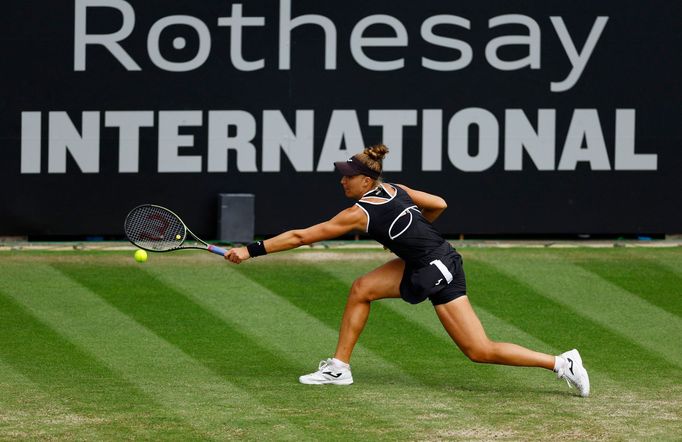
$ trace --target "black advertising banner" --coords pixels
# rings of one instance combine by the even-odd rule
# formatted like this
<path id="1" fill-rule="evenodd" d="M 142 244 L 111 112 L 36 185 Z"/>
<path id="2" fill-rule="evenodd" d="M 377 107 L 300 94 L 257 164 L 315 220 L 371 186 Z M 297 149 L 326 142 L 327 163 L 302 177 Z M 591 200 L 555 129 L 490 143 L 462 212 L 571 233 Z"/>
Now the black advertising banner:
<path id="1" fill-rule="evenodd" d="M 3 4 L 0 118 L 0 235 L 121 235 L 124 215 L 137 204 L 150 202 L 174 208 L 200 236 L 215 238 L 219 193 L 252 193 L 256 195 L 256 233 L 266 235 L 323 221 L 348 205 L 332 165 L 369 145 L 384 142 L 391 150 L 384 163 L 385 179 L 444 196 L 450 206 L 437 225 L 446 234 L 682 233 L 681 13 L 677 1 L 528 2 L 376 1 L 323 2 L 308 0 L 227 1 L 111 0 L 38 1 Z"/>

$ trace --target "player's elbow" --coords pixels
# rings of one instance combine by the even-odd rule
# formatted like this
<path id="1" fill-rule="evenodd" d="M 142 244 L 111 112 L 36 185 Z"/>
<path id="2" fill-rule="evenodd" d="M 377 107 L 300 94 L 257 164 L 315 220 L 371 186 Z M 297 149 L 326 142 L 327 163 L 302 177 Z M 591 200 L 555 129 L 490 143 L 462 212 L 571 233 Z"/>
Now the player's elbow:
<path id="1" fill-rule="evenodd" d="M 301 230 L 293 230 L 291 240 L 293 248 L 298 247 L 305 245 L 308 245 L 312 243 L 311 238 L 307 235 L 305 231 Z"/>
<path id="2" fill-rule="evenodd" d="M 447 203 L 444 199 L 439 197 L 438 197 L 433 198 L 433 199 L 425 210 L 436 213 L 440 213 L 444 211 L 447 207 Z"/>

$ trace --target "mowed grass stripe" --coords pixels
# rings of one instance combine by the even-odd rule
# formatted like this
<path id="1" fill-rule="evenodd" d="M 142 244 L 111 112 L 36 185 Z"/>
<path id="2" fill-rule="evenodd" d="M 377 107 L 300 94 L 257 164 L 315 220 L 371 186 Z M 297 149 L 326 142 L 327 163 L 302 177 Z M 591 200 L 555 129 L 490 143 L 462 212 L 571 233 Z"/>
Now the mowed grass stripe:
<path id="1" fill-rule="evenodd" d="M 641 249 L 628 250 L 628 256 L 634 259 L 638 259 L 642 258 L 646 259 L 650 262 L 659 264 L 667 270 L 674 272 L 677 277 L 682 278 L 682 247 L 677 247 L 677 248 L 653 250 Z M 681 301 L 682 299 L 682 286 L 678 286 L 676 291 L 673 291 L 672 296 L 674 300 Z"/>
<path id="2" fill-rule="evenodd" d="M 570 258 L 536 261 L 532 258 L 522 257 L 510 260 L 498 254 L 491 253 L 485 255 L 485 261 L 508 274 L 522 280 L 544 296 L 621 335 L 643 348 L 649 349 L 678 367 L 682 367 L 682 347 L 678 344 L 682 338 L 682 319 L 645 301 L 637 296 L 612 284 L 593 273 L 571 263 Z"/>
<path id="3" fill-rule="evenodd" d="M 57 333 L 53 329 L 37 319 L 6 292 L 7 288 L 3 286 L 0 295 L 0 321 L 4 335 L 0 341 L 0 358 L 47 393 L 55 400 L 65 405 L 74 412 L 96 422 L 97 432 L 105 437 L 138 438 L 163 438 L 178 432 L 192 435 L 192 428 L 160 409 L 162 408 L 131 383 Z M 155 422 L 148 419 L 151 414 L 160 419 Z M 31 431 L 40 432 L 40 427 L 38 423 Z M 107 416 L 100 420 L 99 416 Z"/>
<path id="4" fill-rule="evenodd" d="M 370 318 L 360 339 L 359 343 L 383 358 L 391 362 L 424 385 L 437 386 L 451 389 L 488 391 L 492 388 L 508 392 L 514 388 L 503 380 L 493 381 L 491 374 L 495 369 L 490 366 L 475 366 L 453 345 L 444 345 L 428 331 L 415 322 L 408 320 L 384 304 L 397 300 L 386 300 L 373 303 Z M 245 275 L 283 297 L 329 326 L 338 329 L 347 297 L 349 286 L 331 274 L 312 266 L 308 263 L 290 262 L 286 268 L 275 262 L 265 261 L 238 267 Z M 352 364 L 362 364 L 362 359 L 354 357 Z"/>
<path id="5" fill-rule="evenodd" d="M 656 255 L 655 258 L 656 259 L 674 271 L 679 275 L 682 275 L 682 253 L 678 252 L 677 254 L 664 254 Z"/>
<path id="6" fill-rule="evenodd" d="M 63 273 L 84 286 L 124 313 L 217 373 L 228 377 L 235 383 L 239 383 L 242 378 L 257 377 L 259 368 L 263 362 L 271 362 L 280 369 L 274 374 L 282 376 L 292 370 L 282 358 L 267 351 L 256 341 L 223 321 L 171 287 L 139 268 L 131 266 L 109 266 L 105 267 L 96 265 L 85 267 L 67 264 L 60 264 L 55 266 Z M 107 278 L 99 277 L 100 272 L 106 272 Z"/>
<path id="7" fill-rule="evenodd" d="M 144 420 L 138 424 L 152 431 L 156 425 L 172 429 L 174 420 L 183 419 L 186 425 L 158 438 L 199 438 L 254 437 L 258 434 L 275 436 L 274 425 L 297 438 L 297 431 L 285 419 L 274 417 L 248 393 L 236 387 L 113 307 L 95 294 L 50 266 L 42 264 L 26 265 L 4 265 L 0 273 L 16 281 L 15 296 L 34 313 L 80 348 L 85 349 L 144 393 L 149 401 L 153 401 L 157 409 L 136 413 Z M 85 266 L 85 271 L 89 271 L 106 281 L 106 268 Z M 137 402 L 135 393 L 124 397 L 124 403 Z M 32 283 L 29 287 L 21 281 L 30 275 Z M 105 384 L 100 390 L 107 391 Z"/>
<path id="8" fill-rule="evenodd" d="M 479 306 L 474 308 L 485 329 L 488 336 L 492 339 L 503 342 L 512 342 L 535 350 L 558 355 L 557 349 L 503 320 L 495 316 Z M 444 346 L 454 346 L 454 343 L 440 322 L 432 305 L 428 300 L 418 305 L 412 305 L 401 300 L 387 300 L 382 304 L 403 316 L 406 320 L 414 322 L 431 333 L 440 340 Z M 497 376 L 517 385 L 519 389 L 531 389 L 535 391 L 565 391 L 565 384 L 556 384 L 554 376 L 545 370 L 532 369 L 502 366 L 493 366 Z M 384 263 L 378 261 L 371 263 L 345 263 L 345 265 L 319 265 L 349 285 L 359 276 Z"/>
<path id="9" fill-rule="evenodd" d="M 146 266 L 145 271 L 177 290 L 201 306 L 259 342 L 270 351 L 278 354 L 297 369 L 283 379 L 284 382 L 296 382 L 299 375 L 312 371 L 318 360 L 330 357 L 336 345 L 338 334 L 337 329 L 330 327 L 293 304 L 243 275 L 233 265 L 221 262 L 216 265 L 207 265 L 195 266 L 192 270 L 193 278 L 186 278 L 187 265 L 168 264 L 163 266 Z M 360 345 L 357 350 L 357 354 L 382 370 L 394 370 L 396 379 L 407 378 L 407 375 L 398 371 L 396 367 L 375 355 Z M 362 376 L 362 369 L 356 374 Z"/>
<path id="10" fill-rule="evenodd" d="M 226 389 L 218 388 L 219 396 L 201 391 L 195 393 L 195 399 L 203 402 L 216 400 L 215 407 L 223 407 L 229 418 L 228 425 L 237 422 L 238 426 L 227 430 L 243 437 L 242 432 L 248 431 L 247 438 L 262 434 L 293 439 L 302 437 L 300 431 L 283 416 L 266 406 L 278 393 L 267 388 L 267 378 L 274 376 L 280 377 L 292 372 L 285 360 L 270 353 L 253 340 L 176 291 L 137 267 L 116 265 L 95 265 L 86 266 L 64 263 L 53 265 L 61 272 L 99 296 L 109 304 L 191 358 L 192 365 L 202 367 L 198 373 L 210 371 L 212 379 L 207 388 L 217 385 L 226 385 Z M 171 371 L 178 361 L 168 360 Z M 186 380 L 192 386 L 191 373 Z"/>
<path id="11" fill-rule="evenodd" d="M 648 349 L 637 344 L 597 322 L 555 301 L 529 285 L 525 280 L 517 280 L 520 270 L 513 274 L 501 271 L 495 266 L 488 263 L 488 252 L 465 257 L 465 268 L 467 272 L 470 297 L 474 306 L 480 306 L 531 335 L 540 337 L 544 341 L 563 352 L 572 348 L 578 348 L 588 369 L 596 375 L 590 380 L 596 391 L 605 379 L 599 379 L 602 373 L 619 382 L 627 382 L 633 377 L 641 376 L 650 370 L 655 370 L 660 376 L 653 383 L 666 383 L 668 378 L 678 373 L 676 367 Z M 605 348 L 611 351 L 596 351 Z"/>
<path id="12" fill-rule="evenodd" d="M 595 274 L 614 285 L 628 292 L 638 296 L 650 303 L 678 317 L 682 317 L 682 276 L 654 261 L 632 254 L 627 255 L 609 256 L 594 258 L 587 258 L 571 259 L 572 262 L 587 271 Z"/>
<path id="13" fill-rule="evenodd" d="M 98 430 L 98 426 L 104 419 L 99 416 L 89 415 L 72 410 L 63 399 L 56 398 L 8 364 L 3 361 L 0 355 L 0 440 L 39 439 L 74 439 L 76 434 L 80 439 L 91 440 L 102 440 L 106 435 Z M 3 328 L 3 338 L 9 330 Z"/>

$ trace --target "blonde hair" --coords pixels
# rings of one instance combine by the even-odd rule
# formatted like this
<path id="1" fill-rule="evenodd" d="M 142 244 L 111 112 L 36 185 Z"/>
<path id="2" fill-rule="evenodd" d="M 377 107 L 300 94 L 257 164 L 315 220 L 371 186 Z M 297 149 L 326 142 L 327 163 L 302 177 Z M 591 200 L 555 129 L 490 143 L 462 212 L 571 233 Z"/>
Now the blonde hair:
<path id="1" fill-rule="evenodd" d="M 382 144 L 377 144 L 368 147 L 364 149 L 362 153 L 355 155 L 355 159 L 356 158 L 372 170 L 380 174 L 382 172 L 382 168 L 383 158 L 387 155 L 389 151 L 388 147 Z"/>

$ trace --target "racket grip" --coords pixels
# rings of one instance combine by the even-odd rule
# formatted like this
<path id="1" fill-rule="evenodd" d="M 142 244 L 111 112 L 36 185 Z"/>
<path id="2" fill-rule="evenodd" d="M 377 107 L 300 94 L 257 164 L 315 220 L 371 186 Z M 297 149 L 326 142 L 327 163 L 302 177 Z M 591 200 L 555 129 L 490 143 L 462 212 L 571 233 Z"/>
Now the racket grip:
<path id="1" fill-rule="evenodd" d="M 211 252 L 221 256 L 224 256 L 227 251 L 226 250 L 216 246 L 212 245 L 208 245 L 208 247 L 207 249 Z"/>

